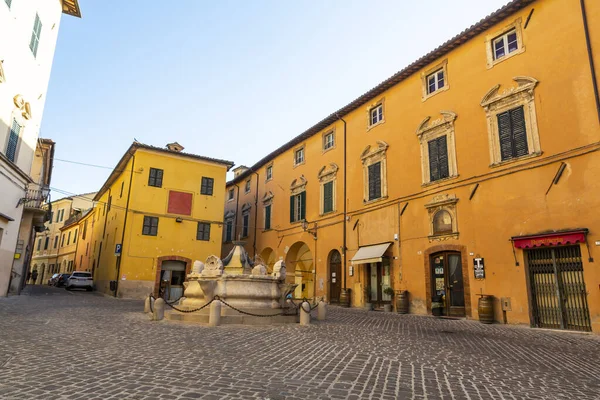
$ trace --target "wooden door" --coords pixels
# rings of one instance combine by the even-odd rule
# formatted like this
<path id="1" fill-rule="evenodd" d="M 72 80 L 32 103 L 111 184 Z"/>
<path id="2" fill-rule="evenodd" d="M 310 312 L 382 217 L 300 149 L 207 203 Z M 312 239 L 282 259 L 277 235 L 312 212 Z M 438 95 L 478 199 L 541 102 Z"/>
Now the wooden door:
<path id="1" fill-rule="evenodd" d="M 337 250 L 333 250 L 330 255 L 329 269 L 330 273 L 329 288 L 329 299 L 331 303 L 339 303 L 339 298 L 341 290 L 341 255 Z"/>

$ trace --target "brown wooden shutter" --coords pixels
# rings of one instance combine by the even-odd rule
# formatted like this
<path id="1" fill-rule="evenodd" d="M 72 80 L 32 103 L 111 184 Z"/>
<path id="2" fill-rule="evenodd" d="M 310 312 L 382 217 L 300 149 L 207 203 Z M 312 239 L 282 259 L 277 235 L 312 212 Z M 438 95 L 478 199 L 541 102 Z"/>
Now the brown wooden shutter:
<path id="1" fill-rule="evenodd" d="M 524 112 L 524 107 L 522 106 L 517 108 L 510 111 L 513 145 L 513 157 L 520 157 L 529 154 L 526 130 Z"/>
<path id="2" fill-rule="evenodd" d="M 438 148 L 437 139 L 428 142 L 429 160 L 430 177 L 430 181 L 435 181 L 440 179 Z"/>
<path id="3" fill-rule="evenodd" d="M 290 197 L 290 223 L 291 223 L 295 222 L 294 209 L 294 202 L 295 204 L 294 198 L 295 196 L 293 195 L 291 196 Z"/>
<path id="4" fill-rule="evenodd" d="M 369 200 L 377 199 L 381 197 L 381 163 L 379 162 L 374 164 L 373 164 L 368 167 L 368 176 L 369 180 L 368 184 L 369 196 Z"/>
<path id="5" fill-rule="evenodd" d="M 447 139 L 445 135 L 436 139 L 438 143 L 438 160 L 440 179 L 449 177 L 448 155 L 447 148 Z"/>
<path id="6" fill-rule="evenodd" d="M 505 112 L 497 115 L 498 123 L 498 127 L 500 147 L 501 159 L 502 161 L 510 159 L 513 157 L 512 145 L 511 124 L 510 112 Z"/>

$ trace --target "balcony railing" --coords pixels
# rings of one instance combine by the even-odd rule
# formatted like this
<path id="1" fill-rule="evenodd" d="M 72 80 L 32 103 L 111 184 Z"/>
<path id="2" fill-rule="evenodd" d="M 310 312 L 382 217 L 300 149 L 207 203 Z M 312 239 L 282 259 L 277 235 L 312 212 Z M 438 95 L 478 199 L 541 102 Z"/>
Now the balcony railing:
<path id="1" fill-rule="evenodd" d="M 20 204 L 23 204 L 25 208 L 32 209 L 42 209 L 42 206 L 48 197 L 49 193 L 49 188 L 43 187 L 36 185 L 35 188 L 29 188 L 27 189 L 25 197 L 20 200 Z"/>

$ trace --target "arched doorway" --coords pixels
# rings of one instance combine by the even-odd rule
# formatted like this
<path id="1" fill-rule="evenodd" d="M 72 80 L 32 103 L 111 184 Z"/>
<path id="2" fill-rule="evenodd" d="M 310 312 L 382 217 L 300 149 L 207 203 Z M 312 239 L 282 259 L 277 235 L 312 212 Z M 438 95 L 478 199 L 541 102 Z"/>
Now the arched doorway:
<path id="1" fill-rule="evenodd" d="M 286 255 L 285 261 L 287 278 L 286 279 L 286 283 L 294 283 L 298 285 L 294 293 L 294 298 L 310 298 L 314 297 L 314 266 L 312 253 L 306 243 L 302 242 L 295 242 L 289 249 Z"/>
<path id="2" fill-rule="evenodd" d="M 339 303 L 339 297 L 340 295 L 342 278 L 341 273 L 341 253 L 337 250 L 332 250 L 329 254 L 328 260 L 329 270 L 329 299 L 331 303 Z"/>
<path id="3" fill-rule="evenodd" d="M 274 264 L 275 264 L 277 260 L 276 257 L 275 253 L 272 248 L 267 247 L 261 251 L 260 256 L 263 261 L 267 267 L 268 272 L 272 274 Z"/>

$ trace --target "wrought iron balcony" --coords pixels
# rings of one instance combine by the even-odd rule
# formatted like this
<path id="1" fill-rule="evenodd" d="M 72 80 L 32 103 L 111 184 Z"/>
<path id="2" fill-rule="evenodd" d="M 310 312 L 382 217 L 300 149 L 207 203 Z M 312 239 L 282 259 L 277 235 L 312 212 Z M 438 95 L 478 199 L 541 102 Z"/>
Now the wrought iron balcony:
<path id="1" fill-rule="evenodd" d="M 25 197 L 21 198 L 17 206 L 23 204 L 25 209 L 34 210 L 38 210 L 46 212 L 43 206 L 45 202 L 48 197 L 50 191 L 49 187 L 42 186 L 38 185 L 30 185 L 30 187 L 26 190 Z"/>

